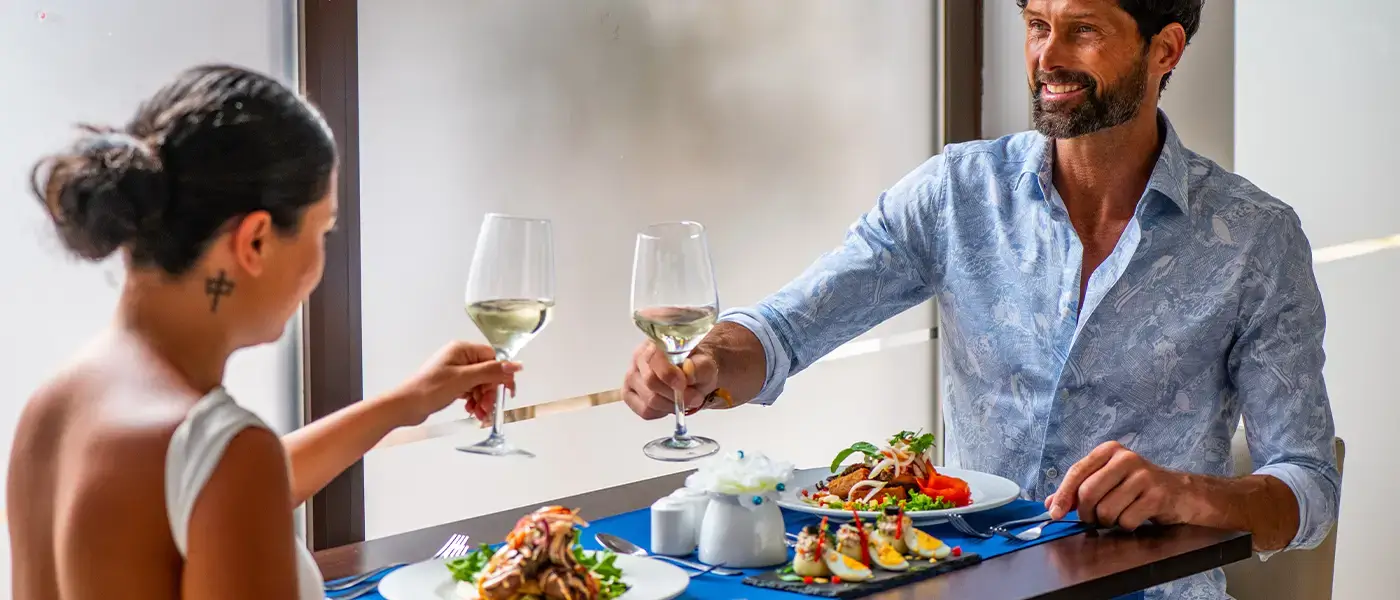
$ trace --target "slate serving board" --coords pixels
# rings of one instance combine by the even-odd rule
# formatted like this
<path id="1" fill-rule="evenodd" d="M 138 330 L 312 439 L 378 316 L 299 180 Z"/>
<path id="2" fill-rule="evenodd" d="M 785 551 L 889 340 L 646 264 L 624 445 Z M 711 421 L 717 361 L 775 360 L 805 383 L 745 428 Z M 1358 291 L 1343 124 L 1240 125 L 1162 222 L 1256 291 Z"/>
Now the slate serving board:
<path id="1" fill-rule="evenodd" d="M 966 553 L 959 557 L 950 557 L 932 564 L 925 560 L 910 561 L 910 569 L 900 572 L 882 570 L 875 566 L 872 579 L 860 582 L 832 584 L 807 584 L 802 581 L 784 581 L 777 570 L 769 570 L 760 574 L 746 577 L 743 582 L 748 585 L 822 597 L 847 599 L 858 598 L 885 591 L 927 579 L 937 575 L 977 564 L 983 560 L 977 553 Z"/>

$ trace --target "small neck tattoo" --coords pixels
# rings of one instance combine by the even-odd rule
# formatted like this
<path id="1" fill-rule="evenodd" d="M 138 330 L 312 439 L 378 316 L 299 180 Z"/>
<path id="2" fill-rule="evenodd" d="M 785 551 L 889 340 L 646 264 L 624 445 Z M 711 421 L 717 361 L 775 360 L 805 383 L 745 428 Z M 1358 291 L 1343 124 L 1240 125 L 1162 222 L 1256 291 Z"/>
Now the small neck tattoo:
<path id="1" fill-rule="evenodd" d="M 234 288 L 234 282 L 226 277 L 226 271 L 220 269 L 216 277 L 210 277 L 206 279 L 205 294 L 211 297 L 210 311 L 212 313 L 217 311 L 221 297 L 230 296 Z"/>

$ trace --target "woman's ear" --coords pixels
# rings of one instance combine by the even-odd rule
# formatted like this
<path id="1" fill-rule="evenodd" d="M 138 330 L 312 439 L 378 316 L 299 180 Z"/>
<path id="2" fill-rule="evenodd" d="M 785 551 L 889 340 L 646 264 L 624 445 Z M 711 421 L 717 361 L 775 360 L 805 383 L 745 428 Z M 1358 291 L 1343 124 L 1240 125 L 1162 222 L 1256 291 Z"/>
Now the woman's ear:
<path id="1" fill-rule="evenodd" d="M 265 242 L 275 231 L 269 214 L 265 211 L 258 211 L 247 215 L 236 225 L 231 235 L 232 248 L 235 261 L 243 271 L 255 277 L 261 274 L 265 267 L 268 252 L 273 247 Z"/>

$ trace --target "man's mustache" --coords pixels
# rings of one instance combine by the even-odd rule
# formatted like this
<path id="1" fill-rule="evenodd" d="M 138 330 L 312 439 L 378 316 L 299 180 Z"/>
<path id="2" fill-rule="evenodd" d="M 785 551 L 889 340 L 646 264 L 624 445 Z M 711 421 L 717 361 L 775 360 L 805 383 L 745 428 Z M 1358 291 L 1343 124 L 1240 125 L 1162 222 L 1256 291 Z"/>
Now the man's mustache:
<path id="1" fill-rule="evenodd" d="M 1073 71 L 1057 70 L 1055 71 L 1037 71 L 1035 78 L 1035 83 L 1037 88 L 1047 84 L 1054 85 L 1080 85 L 1089 89 L 1094 86 L 1094 79 L 1085 73 Z"/>

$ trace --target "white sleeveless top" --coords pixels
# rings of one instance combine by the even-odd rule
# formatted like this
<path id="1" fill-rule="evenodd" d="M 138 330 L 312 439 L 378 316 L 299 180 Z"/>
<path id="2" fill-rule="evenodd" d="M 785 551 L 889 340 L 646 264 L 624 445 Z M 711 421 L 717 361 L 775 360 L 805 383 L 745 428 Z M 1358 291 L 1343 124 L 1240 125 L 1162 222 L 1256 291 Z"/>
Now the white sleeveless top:
<path id="1" fill-rule="evenodd" d="M 210 392 L 193 407 L 173 435 L 166 455 L 165 474 L 165 496 L 169 522 L 174 539 L 182 557 L 186 554 L 189 521 L 197 498 L 219 463 L 226 448 L 236 434 L 246 428 L 255 427 L 271 430 L 262 420 L 236 403 L 222 388 Z M 322 577 L 312 555 L 304 544 L 298 543 L 296 553 L 299 600 L 324 600 Z M 295 528 L 295 521 L 289 521 L 288 526 Z"/>

